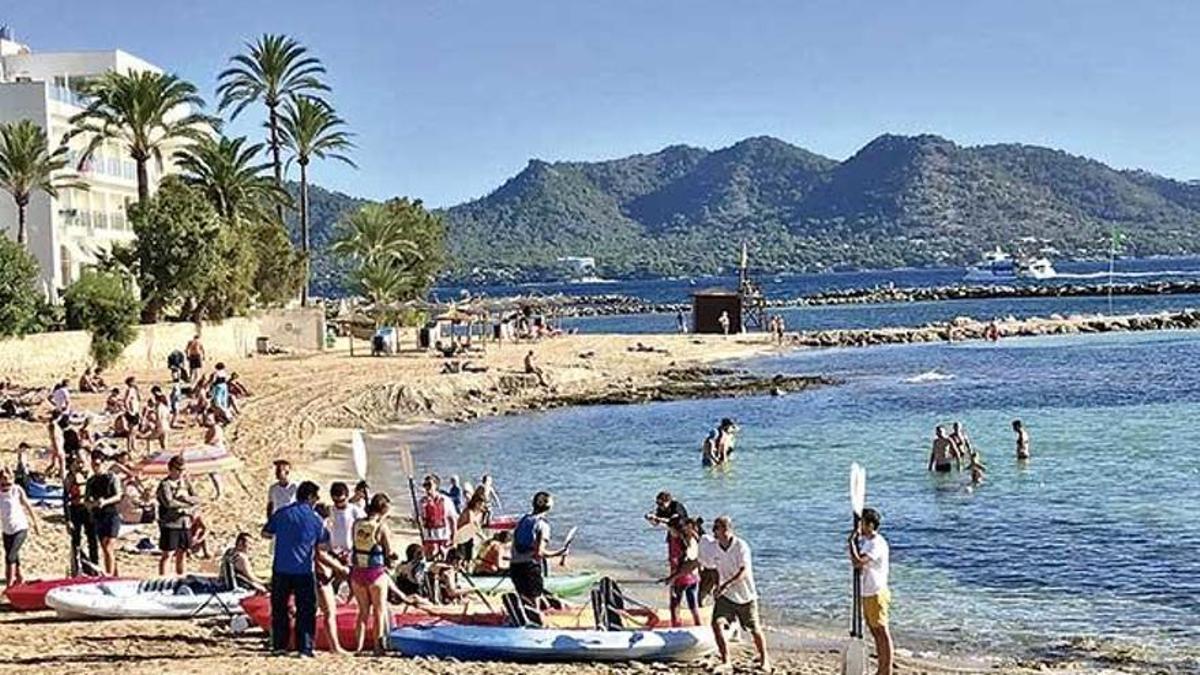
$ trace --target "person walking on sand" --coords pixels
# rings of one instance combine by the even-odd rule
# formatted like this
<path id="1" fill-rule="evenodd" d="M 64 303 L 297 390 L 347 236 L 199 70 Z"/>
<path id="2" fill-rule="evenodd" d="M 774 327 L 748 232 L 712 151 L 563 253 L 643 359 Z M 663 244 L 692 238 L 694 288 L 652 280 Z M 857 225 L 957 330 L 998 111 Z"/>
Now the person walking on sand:
<path id="1" fill-rule="evenodd" d="M 754 580 L 750 547 L 744 540 L 736 536 L 731 519 L 727 516 L 719 516 L 714 523 L 713 530 L 717 545 L 711 553 L 714 557 L 713 563 L 718 574 L 718 584 L 714 593 L 716 600 L 712 615 L 712 628 L 723 670 L 728 671 L 731 667 L 725 632 L 733 621 L 737 621 L 743 629 L 751 633 L 758 656 L 758 666 L 765 671 L 771 669 L 763 631 L 760 622 L 758 608 L 758 596 Z"/>
<path id="2" fill-rule="evenodd" d="M 1027 430 L 1020 419 L 1015 419 L 1012 423 L 1012 428 L 1016 435 L 1016 457 L 1018 461 L 1027 461 L 1031 458 L 1030 449 L 1030 440 Z"/>
<path id="3" fill-rule="evenodd" d="M 445 553 L 454 541 L 457 528 L 458 514 L 451 499 L 439 491 L 440 481 L 436 475 L 431 474 L 425 476 L 422 483 L 424 493 L 420 498 L 418 506 L 423 534 L 424 550 L 427 558 L 432 559 Z"/>
<path id="4" fill-rule="evenodd" d="M 193 543 L 191 535 L 194 516 L 200 502 L 191 485 L 184 476 L 185 465 L 183 455 L 176 455 L 169 460 L 167 476 L 160 481 L 156 491 L 156 498 L 160 533 L 159 542 L 160 553 L 158 566 L 160 576 L 166 576 L 167 560 L 174 557 L 174 571 L 177 576 L 183 576 L 185 572 L 185 561 Z"/>
<path id="5" fill-rule="evenodd" d="M 546 564 L 549 560 L 566 556 L 566 547 L 553 551 L 549 550 L 551 531 L 546 517 L 553 507 L 553 498 L 548 492 L 540 491 L 532 498 L 531 511 L 519 520 L 513 532 L 513 543 L 509 571 L 515 591 L 529 606 L 541 608 L 545 594 L 544 580 Z"/>
<path id="6" fill-rule="evenodd" d="M 890 591 L 889 584 L 889 565 L 890 551 L 888 543 L 879 530 L 881 523 L 880 514 L 874 508 L 865 508 L 862 512 L 858 529 L 849 536 L 848 547 L 850 561 L 854 568 L 862 571 L 861 592 L 863 615 L 874 639 L 876 649 L 879 675 L 891 675 L 893 671 L 893 660 L 894 648 L 889 626 Z"/>
<path id="7" fill-rule="evenodd" d="M 311 481 L 305 481 L 296 486 L 295 501 L 276 510 L 262 530 L 262 537 L 275 539 L 271 584 L 272 653 L 279 656 L 285 653 L 293 635 L 289 625 L 289 602 L 294 600 L 296 617 L 294 634 L 296 649 L 301 656 L 313 657 L 317 607 L 315 564 L 318 558 L 336 568 L 341 565 L 318 546 L 329 543 L 329 532 L 313 508 L 319 498 L 319 487 Z"/>
<path id="8" fill-rule="evenodd" d="M 686 599 L 695 626 L 701 626 L 698 591 L 700 582 L 699 571 L 699 548 L 701 523 L 699 519 L 690 519 L 685 517 L 669 525 L 668 541 L 670 574 L 661 581 L 670 587 L 669 609 L 672 627 L 680 627 L 679 614 L 680 605 Z"/>
<path id="9" fill-rule="evenodd" d="M 116 543 L 119 535 L 121 523 L 118 506 L 123 497 L 123 487 L 113 470 L 112 459 L 97 451 L 92 454 L 93 474 L 88 480 L 85 489 L 85 503 L 91 510 L 91 517 L 95 533 L 99 543 L 104 574 L 111 577 L 118 577 L 118 567 L 116 557 Z"/>
<path id="10" fill-rule="evenodd" d="M 722 330 L 722 334 L 727 338 L 730 332 L 731 320 L 727 311 L 722 311 L 718 319 L 718 322 Z"/>
<path id="11" fill-rule="evenodd" d="M 382 655 L 385 649 L 388 635 L 388 580 L 387 567 L 394 557 L 389 531 L 386 520 L 390 505 L 390 498 L 384 493 L 376 493 L 368 504 L 366 517 L 355 522 L 353 528 L 353 551 L 350 578 L 353 595 L 358 608 L 355 630 L 354 652 L 362 651 L 367 633 L 371 636 L 373 652 L 377 655 Z"/>
<path id="12" fill-rule="evenodd" d="M 122 396 L 122 412 L 128 434 L 126 440 L 127 451 L 132 455 L 135 449 L 135 443 L 141 423 L 141 395 L 134 376 L 128 376 L 125 381 L 126 389 Z"/>
<path id="13" fill-rule="evenodd" d="M 677 332 L 682 335 L 686 335 L 688 331 L 687 328 L 686 319 L 683 310 L 678 310 L 676 316 Z"/>
<path id="14" fill-rule="evenodd" d="M 289 460 L 279 459 L 274 462 L 276 482 L 271 485 L 268 491 L 267 516 L 268 520 L 280 509 L 289 505 L 295 501 L 298 488 L 296 484 L 290 481 L 290 474 L 291 466 Z"/>
<path id="15" fill-rule="evenodd" d="M 14 482 L 12 471 L 4 467 L 0 472 L 0 528 L 3 542 L 5 565 L 5 588 L 9 589 L 24 582 L 20 562 L 20 550 L 31 527 L 40 537 L 40 527 L 38 519 L 22 488 Z"/>
<path id="16" fill-rule="evenodd" d="M 927 471 L 935 471 L 939 473 L 950 473 L 953 468 L 952 462 L 959 462 L 961 469 L 961 460 L 952 441 L 946 437 L 944 428 L 940 425 L 935 428 L 935 438 L 932 444 Z"/>
<path id="17" fill-rule="evenodd" d="M 197 334 L 186 344 L 185 351 L 188 363 L 188 375 L 189 381 L 194 383 L 201 372 L 203 367 L 203 363 L 206 353 L 199 334 Z"/>

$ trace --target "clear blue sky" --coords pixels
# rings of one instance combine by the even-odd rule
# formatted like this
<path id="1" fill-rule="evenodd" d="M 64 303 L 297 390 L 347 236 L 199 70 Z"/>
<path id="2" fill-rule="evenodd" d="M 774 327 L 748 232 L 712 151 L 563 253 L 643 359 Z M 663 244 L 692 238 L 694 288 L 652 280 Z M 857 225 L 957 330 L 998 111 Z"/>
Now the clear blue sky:
<path id="1" fill-rule="evenodd" d="M 1137 167 L 1180 178 L 1200 177 L 1200 39 L 1200 2 L 1013 1 L 762 2 L 635 0 L 290 0 L 90 0 L 38 0 L 8 5 L 0 18 L 36 50 L 123 48 L 195 81 L 211 100 L 216 74 L 245 40 L 264 32 L 284 32 L 300 38 L 327 64 L 334 102 L 357 134 L 359 171 L 331 163 L 314 167 L 313 182 L 369 198 L 411 194 L 439 207 L 486 194 L 531 159 L 599 159 L 653 151 L 675 142 L 718 148 L 748 136 L 769 134 L 841 160 L 880 133 L 937 133 L 964 144 L 1015 141 L 1053 146 L 1123 167 Z M 262 134 L 247 121 L 233 127 L 237 133 Z"/>

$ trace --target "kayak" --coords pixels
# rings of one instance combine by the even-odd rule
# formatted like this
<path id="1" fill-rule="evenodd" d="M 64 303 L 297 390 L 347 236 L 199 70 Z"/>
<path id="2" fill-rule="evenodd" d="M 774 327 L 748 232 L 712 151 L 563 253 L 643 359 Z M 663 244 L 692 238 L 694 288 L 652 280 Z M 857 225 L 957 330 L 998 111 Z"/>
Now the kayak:
<path id="1" fill-rule="evenodd" d="M 548 593 L 562 597 L 574 597 L 587 593 L 600 578 L 600 573 L 589 570 L 585 570 L 556 576 L 549 576 L 544 578 L 544 588 Z M 506 575 L 500 576 L 467 575 L 469 580 L 482 592 L 488 594 L 501 594 L 514 592 L 514 588 L 510 577 Z"/>
<path id="2" fill-rule="evenodd" d="M 485 526 L 487 529 L 496 530 L 514 530 L 521 517 L 520 515 L 497 515 L 491 517 Z"/>
<path id="3" fill-rule="evenodd" d="M 45 504 L 53 506 L 61 506 L 63 499 L 63 491 L 61 486 L 57 485 L 38 483 L 29 480 L 25 488 L 26 495 L 30 502 L 34 504 Z"/>
<path id="4" fill-rule="evenodd" d="M 409 605 L 391 607 L 391 628 L 455 624 L 481 626 L 504 626 L 507 618 L 501 613 L 499 601 L 494 601 L 494 609 L 489 609 L 481 603 L 474 601 L 466 605 L 448 605 L 430 609 L 415 608 Z M 542 613 L 543 621 L 551 627 L 577 629 L 591 628 L 594 624 L 593 614 L 587 607 L 558 610 L 547 610 Z M 271 630 L 270 595 L 254 595 L 241 599 L 241 606 L 252 623 L 267 631 Z M 353 643 L 358 606 L 351 601 L 337 603 L 336 622 L 339 643 L 345 648 Z M 666 610 L 648 611 L 633 608 L 629 613 L 651 627 L 669 625 L 669 614 Z M 329 650 L 330 646 L 324 621 L 319 615 L 315 643 L 318 650 Z"/>
<path id="5" fill-rule="evenodd" d="M 588 629 L 522 628 L 441 625 L 437 626 L 397 628 L 390 632 L 389 647 L 409 656 L 451 657 L 464 660 L 489 661 L 495 660 L 533 662 L 574 661 L 689 661 L 705 656 L 716 648 L 711 628 L 705 627 L 604 631 Z"/>
<path id="6" fill-rule="evenodd" d="M 4 592 L 11 606 L 17 611 L 34 611 L 47 609 L 46 596 L 53 589 L 63 587 L 94 583 L 106 578 L 81 576 L 55 579 L 39 580 L 32 580 L 9 588 Z"/>
<path id="7" fill-rule="evenodd" d="M 231 454 L 224 446 L 200 445 L 181 450 L 177 449 L 157 452 L 141 461 L 138 466 L 139 472 L 146 476 L 167 476 L 169 460 L 179 455 L 183 455 L 187 472 L 194 475 L 202 475 L 236 470 L 242 467 L 242 460 Z"/>
<path id="8" fill-rule="evenodd" d="M 186 576 L 177 578 L 161 578 L 142 580 L 109 580 L 56 588 L 48 592 L 45 601 L 47 606 L 55 610 L 61 618 L 157 618 L 164 619 L 215 616 L 229 612 L 241 613 L 239 601 L 251 593 L 246 589 L 223 590 L 215 577 Z"/>

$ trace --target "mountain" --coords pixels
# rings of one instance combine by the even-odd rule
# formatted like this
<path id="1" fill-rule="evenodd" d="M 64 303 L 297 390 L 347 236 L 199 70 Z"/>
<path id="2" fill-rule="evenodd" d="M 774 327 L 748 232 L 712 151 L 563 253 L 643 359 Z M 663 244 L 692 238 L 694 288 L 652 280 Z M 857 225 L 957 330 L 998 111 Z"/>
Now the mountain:
<path id="1" fill-rule="evenodd" d="M 970 263 L 997 245 L 1013 250 L 1018 242 L 1029 253 L 1053 247 L 1061 258 L 1106 256 L 1112 229 L 1123 232 L 1125 253 L 1135 255 L 1200 253 L 1200 184 L 1178 181 L 1142 171 L 1117 170 L 1090 159 L 1047 148 L 1017 144 L 962 146 L 935 135 L 882 135 L 841 162 L 770 137 L 754 137 L 714 151 L 679 144 L 657 152 L 598 162 L 547 162 L 536 159 L 489 195 L 444 210 L 452 259 L 451 277 L 532 279 L 560 276 L 559 256 L 595 256 L 601 276 L 695 275 L 733 267 L 741 241 L 749 242 L 753 266 L 766 272 L 818 270 L 838 266 L 883 267 Z M 334 214 L 351 199 L 339 194 L 334 205 L 321 211 Z M 314 242 L 323 226 L 314 215 Z"/>

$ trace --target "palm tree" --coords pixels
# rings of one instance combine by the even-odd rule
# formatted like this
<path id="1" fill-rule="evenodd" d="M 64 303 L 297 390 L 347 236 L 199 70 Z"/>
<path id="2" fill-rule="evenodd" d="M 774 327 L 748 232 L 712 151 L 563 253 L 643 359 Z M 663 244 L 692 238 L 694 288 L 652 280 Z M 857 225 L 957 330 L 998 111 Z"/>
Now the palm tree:
<path id="1" fill-rule="evenodd" d="M 301 236 L 301 249 L 305 257 L 306 272 L 301 297 L 302 306 L 307 306 L 309 251 L 308 195 L 307 167 L 313 158 L 339 160 L 355 168 L 354 162 L 342 152 L 354 148 L 350 133 L 344 130 L 345 123 L 328 104 L 320 100 L 306 97 L 299 97 L 287 102 L 280 118 L 281 143 L 292 153 L 287 163 L 296 162 L 300 170 L 300 190 L 299 201 Z"/>
<path id="2" fill-rule="evenodd" d="M 230 118 L 234 119 L 252 102 L 261 101 L 268 113 L 269 144 L 276 183 L 283 186 L 283 164 L 281 156 L 280 106 L 287 101 L 302 96 L 312 96 L 329 88 L 319 79 L 326 71 L 318 59 L 308 55 L 308 49 L 289 36 L 264 34 L 255 43 L 246 43 L 247 53 L 236 55 L 230 59 L 232 65 L 218 76 L 219 111 L 233 106 Z M 282 206 L 278 215 L 282 221 Z"/>
<path id="3" fill-rule="evenodd" d="M 231 223 L 247 220 L 269 220 L 275 207 L 289 202 L 290 198 L 286 191 L 270 177 L 262 174 L 271 164 L 255 162 L 263 148 L 263 144 L 248 144 L 245 136 L 232 139 L 222 136 L 218 139 L 207 137 L 176 152 L 174 156 L 177 167 L 183 171 L 183 181 L 202 190 L 224 220 Z"/>
<path id="4" fill-rule="evenodd" d="M 87 185 L 74 174 L 60 174 L 69 164 L 68 149 L 64 144 L 50 152 L 46 131 L 30 120 L 21 120 L 16 122 L 0 124 L 0 186 L 11 194 L 17 207 L 17 244 L 25 246 L 27 238 L 27 208 L 33 193 L 39 190 L 52 197 L 58 197 L 58 190 L 72 188 L 87 189 Z"/>
<path id="5" fill-rule="evenodd" d="M 333 253 L 363 263 L 378 260 L 404 267 L 408 267 L 423 258 L 419 246 L 406 235 L 403 222 L 394 216 L 391 210 L 384 204 L 367 204 L 347 216 L 339 225 L 339 231 L 330 248 Z"/>
<path id="6" fill-rule="evenodd" d="M 149 180 L 146 163 L 153 159 L 161 171 L 163 150 L 171 143 L 182 140 L 199 141 L 206 133 L 206 128 L 217 128 L 220 121 L 196 111 L 205 105 L 194 85 L 174 75 L 149 71 L 121 73 L 110 71 L 80 85 L 80 93 L 91 100 L 88 106 L 71 120 L 74 128 L 67 137 L 83 134 L 90 135 L 90 142 L 79 161 L 80 168 L 106 141 L 116 141 L 125 146 L 136 165 L 139 204 L 149 199 Z"/>

